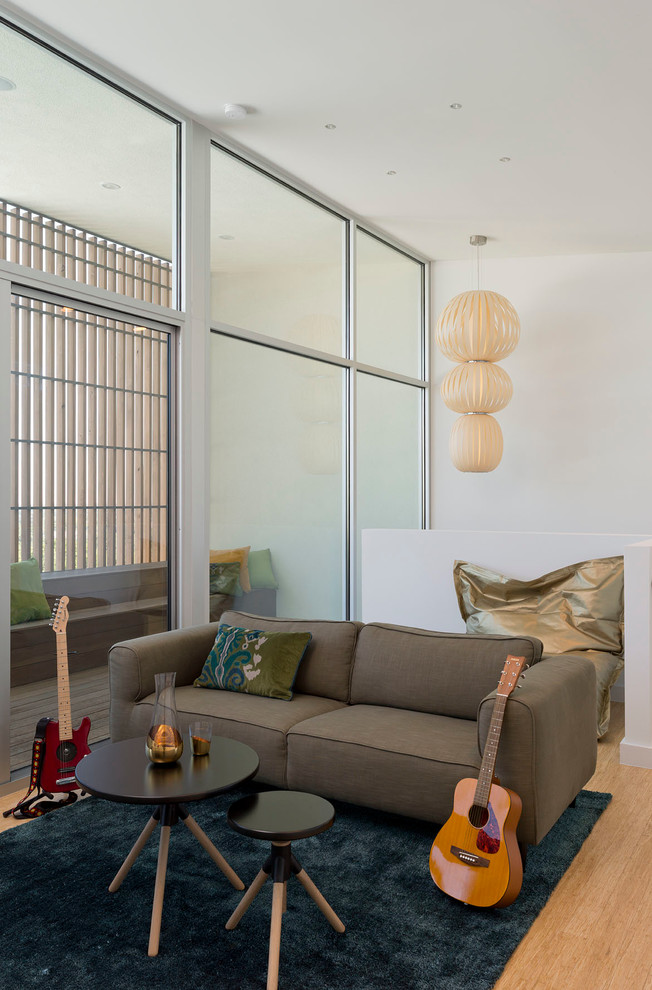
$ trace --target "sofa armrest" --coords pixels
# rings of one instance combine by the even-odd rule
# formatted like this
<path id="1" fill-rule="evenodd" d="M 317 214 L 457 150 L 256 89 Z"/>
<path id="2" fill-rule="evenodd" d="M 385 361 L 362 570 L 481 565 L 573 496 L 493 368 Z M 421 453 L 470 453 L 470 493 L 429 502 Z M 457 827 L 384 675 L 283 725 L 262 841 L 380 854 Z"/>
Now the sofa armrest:
<path id="1" fill-rule="evenodd" d="M 200 673 L 214 642 L 218 626 L 217 622 L 194 627 L 163 632 L 117 643 L 109 650 L 108 659 L 110 699 L 110 734 L 112 741 L 128 738 L 134 734 L 130 727 L 133 708 L 141 700 L 155 691 L 154 675 L 159 672 L 176 671 L 176 685 L 181 686 L 191 684 Z"/>
<path id="2" fill-rule="evenodd" d="M 570 654 L 543 659 L 526 672 L 518 687 L 511 695 L 506 706 L 495 771 L 502 785 L 516 791 L 523 801 L 523 813 L 517 830 L 519 841 L 535 845 L 540 841 L 594 773 L 597 759 L 596 715 L 596 679 L 594 665 L 584 657 Z M 495 690 L 481 702 L 478 712 L 478 741 L 482 753 L 485 744 L 496 696 Z"/>

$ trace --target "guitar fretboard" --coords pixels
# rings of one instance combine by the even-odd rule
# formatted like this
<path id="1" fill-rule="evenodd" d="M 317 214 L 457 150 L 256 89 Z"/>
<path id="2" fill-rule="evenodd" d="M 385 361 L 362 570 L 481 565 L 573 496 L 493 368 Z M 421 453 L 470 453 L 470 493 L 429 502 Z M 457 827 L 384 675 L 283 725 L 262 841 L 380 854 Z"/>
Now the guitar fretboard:
<path id="1" fill-rule="evenodd" d="M 57 656 L 57 672 L 59 735 L 60 740 L 72 740 L 72 725 L 67 648 L 66 632 L 56 632 Z"/>
<path id="2" fill-rule="evenodd" d="M 495 702 L 491 721 L 484 750 L 482 763 L 475 792 L 474 805 L 486 808 L 488 804 L 491 786 L 493 779 L 498 749 L 507 699 L 507 695 L 497 695 Z"/>

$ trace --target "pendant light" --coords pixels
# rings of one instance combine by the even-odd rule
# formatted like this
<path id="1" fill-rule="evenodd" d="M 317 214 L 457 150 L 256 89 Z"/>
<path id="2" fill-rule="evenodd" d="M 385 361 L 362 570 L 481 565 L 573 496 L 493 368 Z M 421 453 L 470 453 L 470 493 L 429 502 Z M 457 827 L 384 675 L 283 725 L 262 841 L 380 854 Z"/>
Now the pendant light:
<path id="1" fill-rule="evenodd" d="M 506 371 L 495 363 L 509 355 L 517 345 L 520 334 L 519 318 L 511 303 L 503 295 L 479 288 L 480 247 L 487 243 L 485 235 L 472 235 L 469 243 L 476 248 L 477 288 L 454 297 L 443 310 L 437 323 L 435 335 L 436 344 L 445 356 L 458 364 L 446 374 L 441 386 L 442 399 L 448 408 L 463 414 L 454 424 L 450 438 L 450 454 L 454 467 L 463 472 L 490 472 L 500 464 L 503 450 L 503 440 L 500 426 L 492 414 L 504 408 L 509 402 L 513 393 L 512 381 Z"/>

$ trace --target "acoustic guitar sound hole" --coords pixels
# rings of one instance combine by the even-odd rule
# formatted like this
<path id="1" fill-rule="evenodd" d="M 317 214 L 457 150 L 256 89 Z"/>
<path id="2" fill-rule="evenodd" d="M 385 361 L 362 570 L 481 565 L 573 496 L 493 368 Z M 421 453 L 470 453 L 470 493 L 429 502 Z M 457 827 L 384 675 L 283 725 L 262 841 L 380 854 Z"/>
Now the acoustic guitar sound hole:
<path id="1" fill-rule="evenodd" d="M 482 828 L 487 822 L 489 818 L 489 814 L 487 808 L 475 805 L 473 805 L 470 809 L 468 817 L 472 826 L 476 828 Z"/>
<path id="2" fill-rule="evenodd" d="M 56 755 L 59 762 L 63 764 L 72 761 L 75 757 L 77 753 L 77 746 L 70 740 L 64 740 L 66 741 L 61 741 L 56 751 Z"/>

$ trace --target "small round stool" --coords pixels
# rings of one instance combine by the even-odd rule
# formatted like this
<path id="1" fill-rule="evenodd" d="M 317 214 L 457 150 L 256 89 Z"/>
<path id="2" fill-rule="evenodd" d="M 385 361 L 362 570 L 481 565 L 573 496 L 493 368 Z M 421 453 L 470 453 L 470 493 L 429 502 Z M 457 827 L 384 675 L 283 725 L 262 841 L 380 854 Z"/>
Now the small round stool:
<path id="1" fill-rule="evenodd" d="M 234 930 L 270 875 L 274 880 L 268 964 L 267 990 L 277 990 L 282 916 L 286 909 L 287 881 L 293 873 L 336 931 L 342 933 L 346 928 L 292 853 L 290 842 L 326 831 L 333 824 L 335 812 L 331 803 L 316 795 L 295 791 L 269 791 L 245 797 L 237 801 L 229 808 L 227 819 L 230 826 L 240 833 L 259 839 L 271 841 L 271 853 L 225 926 L 229 930 Z"/>

